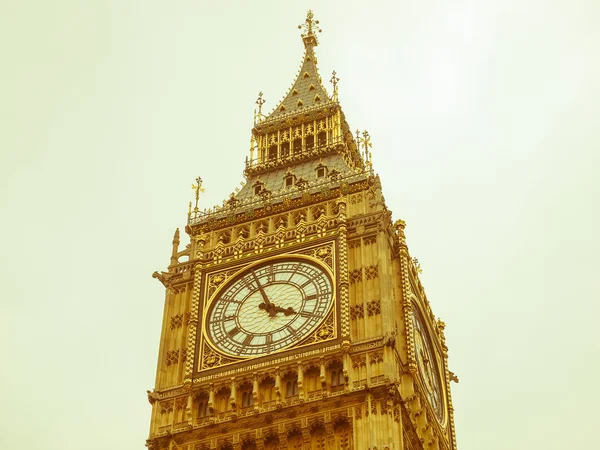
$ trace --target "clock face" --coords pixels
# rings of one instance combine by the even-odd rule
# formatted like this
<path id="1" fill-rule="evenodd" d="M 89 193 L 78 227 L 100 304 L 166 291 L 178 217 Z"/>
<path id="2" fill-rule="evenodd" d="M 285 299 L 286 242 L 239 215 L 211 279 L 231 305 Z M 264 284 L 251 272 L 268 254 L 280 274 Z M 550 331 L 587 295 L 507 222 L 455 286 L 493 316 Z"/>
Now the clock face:
<path id="1" fill-rule="evenodd" d="M 313 261 L 297 258 L 274 260 L 254 266 L 238 274 L 216 294 L 209 307 L 206 325 L 207 334 L 215 347 L 231 355 L 246 357 L 268 354 L 288 347 L 298 342 L 314 331 L 325 318 L 333 303 L 333 283 L 330 275 L 323 267 Z"/>
<path id="2" fill-rule="evenodd" d="M 437 361 L 435 355 L 433 348 L 422 319 L 418 311 L 414 310 L 413 317 L 415 340 L 415 348 L 417 364 L 418 365 L 420 377 L 426 389 L 429 401 L 440 423 L 443 423 L 445 419 L 445 412 L 443 400 L 443 394 Z"/>

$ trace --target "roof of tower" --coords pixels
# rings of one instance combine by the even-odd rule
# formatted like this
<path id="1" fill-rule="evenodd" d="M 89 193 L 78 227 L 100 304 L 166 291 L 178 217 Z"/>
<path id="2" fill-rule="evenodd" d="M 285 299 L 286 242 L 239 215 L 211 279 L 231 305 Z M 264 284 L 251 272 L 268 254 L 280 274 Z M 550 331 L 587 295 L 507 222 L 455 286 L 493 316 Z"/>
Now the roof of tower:
<path id="1" fill-rule="evenodd" d="M 301 112 L 312 107 L 323 105 L 332 101 L 323 86 L 322 81 L 317 68 L 317 59 L 314 53 L 314 48 L 319 44 L 316 36 L 315 31 L 320 32 L 321 30 L 317 28 L 319 22 L 315 20 L 312 11 L 309 10 L 304 24 L 299 26 L 300 29 L 304 25 L 305 31 L 302 35 L 305 51 L 302 63 L 300 69 L 294 82 L 283 99 L 265 120 L 269 121 L 291 113 Z"/>

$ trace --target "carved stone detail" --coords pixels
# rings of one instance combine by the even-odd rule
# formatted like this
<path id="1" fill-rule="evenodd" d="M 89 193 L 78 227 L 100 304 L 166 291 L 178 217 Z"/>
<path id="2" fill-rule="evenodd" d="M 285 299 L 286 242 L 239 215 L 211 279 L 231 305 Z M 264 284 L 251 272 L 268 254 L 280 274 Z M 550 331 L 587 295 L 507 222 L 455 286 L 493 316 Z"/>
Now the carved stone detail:
<path id="1" fill-rule="evenodd" d="M 381 305 L 380 300 L 374 300 L 367 303 L 367 312 L 368 316 L 372 316 L 378 314 L 380 314 Z"/>
<path id="2" fill-rule="evenodd" d="M 327 265 L 330 269 L 334 269 L 333 264 L 333 243 L 328 243 L 328 244 L 305 251 L 299 253 L 306 255 L 311 256 L 321 261 Z"/>
<path id="3" fill-rule="evenodd" d="M 194 350 L 196 343 L 196 330 L 198 321 L 201 286 L 202 265 L 197 263 L 194 267 L 194 278 L 190 312 L 188 324 L 188 337 L 185 370 L 185 376 L 186 380 L 191 380 L 193 375 L 194 355 Z"/>
<path id="4" fill-rule="evenodd" d="M 324 341 L 329 340 L 335 338 L 334 313 L 335 312 L 331 311 L 325 320 L 318 328 L 307 342 L 308 343 L 315 343 Z"/>
<path id="5" fill-rule="evenodd" d="M 368 280 L 374 279 L 378 277 L 378 266 L 376 265 L 373 265 L 365 267 L 365 278 Z"/>
<path id="6" fill-rule="evenodd" d="M 347 201 L 345 196 L 337 200 L 338 215 L 339 263 L 339 292 L 341 317 L 341 333 L 343 339 L 350 339 L 350 312 L 349 289 L 348 269 L 347 234 L 347 220 L 346 211 Z"/>
<path id="7" fill-rule="evenodd" d="M 359 269 L 355 269 L 351 271 L 349 275 L 349 280 L 351 284 L 353 284 L 362 281 L 362 271 Z"/>
<path id="8" fill-rule="evenodd" d="M 183 314 L 178 314 L 173 316 L 172 316 L 170 320 L 170 329 L 173 330 L 173 329 L 181 327 L 183 324 Z"/>
<path id="9" fill-rule="evenodd" d="M 350 307 L 350 318 L 354 320 L 358 318 L 363 318 L 364 316 L 364 304 L 360 303 L 362 304 L 352 305 Z"/>
<path id="10" fill-rule="evenodd" d="M 165 362 L 166 366 L 170 366 L 173 365 L 178 364 L 179 360 L 179 350 L 177 349 L 175 350 L 167 351 L 166 353 Z"/>
<path id="11" fill-rule="evenodd" d="M 208 345 L 204 343 L 202 350 L 201 367 L 200 365 L 201 370 L 206 369 L 214 368 L 237 361 L 233 359 L 228 358 L 213 350 Z"/>

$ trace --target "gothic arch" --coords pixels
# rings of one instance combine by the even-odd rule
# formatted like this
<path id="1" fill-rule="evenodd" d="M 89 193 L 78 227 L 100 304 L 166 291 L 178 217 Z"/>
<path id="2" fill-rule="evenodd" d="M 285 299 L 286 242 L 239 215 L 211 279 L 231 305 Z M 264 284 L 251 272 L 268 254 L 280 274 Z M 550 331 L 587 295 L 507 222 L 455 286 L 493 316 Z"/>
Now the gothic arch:
<path id="1" fill-rule="evenodd" d="M 194 401 L 198 419 L 210 416 L 211 414 L 211 408 L 209 408 L 209 395 L 208 391 L 203 390 L 195 393 L 193 399 Z"/>
<path id="2" fill-rule="evenodd" d="M 324 428 L 322 429 L 325 430 L 325 426 L 322 420 L 320 419 L 316 419 L 309 423 L 309 429 L 312 434 L 313 430 L 320 428 Z"/>
<path id="3" fill-rule="evenodd" d="M 262 406 L 268 406 L 274 404 L 276 400 L 275 379 L 271 376 L 264 376 L 259 384 L 259 401 Z"/>
<path id="4" fill-rule="evenodd" d="M 313 450 L 320 450 L 326 448 L 327 434 L 324 424 L 319 419 L 311 424 L 310 429 L 311 446 L 310 449 Z"/>
<path id="5" fill-rule="evenodd" d="M 341 450 L 349 450 L 351 447 L 351 431 L 350 424 L 347 418 L 341 416 L 334 419 L 333 423 L 333 427 L 335 443 L 335 448 Z"/>
<path id="6" fill-rule="evenodd" d="M 221 386 L 215 393 L 215 402 L 214 408 L 215 406 L 216 411 L 221 413 L 230 410 L 230 399 L 231 391 L 230 387 L 226 386 Z"/>
<path id="7" fill-rule="evenodd" d="M 243 379 L 236 383 L 236 390 L 239 390 L 245 388 L 248 384 L 251 388 L 253 384 L 253 381 L 249 379 Z"/>
<path id="8" fill-rule="evenodd" d="M 241 450 L 257 450 L 257 446 L 255 440 L 251 438 L 247 438 L 243 440 L 241 446 Z"/>
<path id="9" fill-rule="evenodd" d="M 293 399 L 299 395 L 298 382 L 298 376 L 297 372 L 293 370 L 288 370 L 281 378 L 281 392 L 282 396 L 286 399 Z"/>
<path id="10" fill-rule="evenodd" d="M 312 363 L 308 363 L 303 369 L 303 373 L 305 374 L 312 370 L 315 370 L 320 371 L 320 364 L 315 362 L 310 362 Z"/>
<path id="11" fill-rule="evenodd" d="M 328 363 L 327 367 L 326 376 L 326 381 L 330 389 L 335 390 L 339 390 L 344 388 L 345 382 L 344 372 L 343 368 L 343 364 L 339 359 L 334 359 Z"/>
<path id="12" fill-rule="evenodd" d="M 287 434 L 287 444 L 289 450 L 301 450 L 303 446 L 303 437 L 302 433 L 300 429 L 296 427 L 292 427 Z"/>
<path id="13" fill-rule="evenodd" d="M 304 371 L 303 384 L 305 392 L 311 394 L 309 393 L 320 391 L 322 387 L 320 379 L 320 367 L 315 365 L 311 365 Z"/>
<path id="14" fill-rule="evenodd" d="M 248 380 L 244 380 L 238 384 L 237 389 L 237 397 L 236 402 L 241 408 L 245 408 L 253 406 L 254 404 L 253 383 Z"/>
<path id="15" fill-rule="evenodd" d="M 275 433 L 271 431 L 265 436 L 264 443 L 264 449 L 267 450 L 279 450 L 280 446 L 280 443 L 279 436 Z"/>
<path id="16" fill-rule="evenodd" d="M 343 363 L 341 359 L 339 358 L 332 358 L 326 362 L 326 368 L 329 368 L 331 365 L 336 364 L 343 365 Z"/>

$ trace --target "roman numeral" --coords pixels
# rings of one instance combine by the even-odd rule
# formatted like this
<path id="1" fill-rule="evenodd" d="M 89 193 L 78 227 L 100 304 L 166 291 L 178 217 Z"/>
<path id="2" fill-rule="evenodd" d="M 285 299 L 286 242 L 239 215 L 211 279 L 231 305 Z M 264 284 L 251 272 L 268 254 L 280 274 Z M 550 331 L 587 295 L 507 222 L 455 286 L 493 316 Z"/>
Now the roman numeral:
<path id="1" fill-rule="evenodd" d="M 307 286 L 312 283 L 312 280 L 308 280 L 307 282 L 300 286 L 300 288 L 303 288 Z"/>
<path id="2" fill-rule="evenodd" d="M 270 353 L 271 349 L 272 342 L 272 336 L 271 334 L 267 334 L 266 339 L 267 353 Z"/>
<path id="3" fill-rule="evenodd" d="M 292 280 L 296 274 L 298 270 L 298 266 L 296 266 L 291 270 L 291 274 L 289 278 L 288 277 L 288 281 L 292 281 Z"/>
<path id="4" fill-rule="evenodd" d="M 296 338 L 298 337 L 296 331 L 297 330 L 294 330 L 291 326 L 291 325 L 286 328 L 290 333 L 292 335 Z"/>
<path id="5" fill-rule="evenodd" d="M 251 335 L 249 335 L 244 339 L 243 344 L 245 346 L 249 345 L 252 340 L 253 340 L 253 336 Z"/>
<path id="6" fill-rule="evenodd" d="M 304 299 L 307 300 L 312 300 L 317 298 L 318 296 L 317 294 L 313 294 L 313 295 L 308 296 Z"/>
<path id="7" fill-rule="evenodd" d="M 239 333 L 240 331 L 238 327 L 236 326 L 231 330 L 226 333 L 231 337 L 232 337 Z"/>
<path id="8" fill-rule="evenodd" d="M 301 317 L 310 318 L 314 317 L 318 317 L 318 314 L 313 313 L 311 312 L 305 311 L 301 311 L 300 314 Z"/>
<path id="9" fill-rule="evenodd" d="M 231 316 L 227 316 L 221 319 L 222 318 L 216 318 L 210 321 L 211 324 L 219 323 L 223 322 L 227 322 L 235 319 L 235 315 L 229 315 Z"/>

